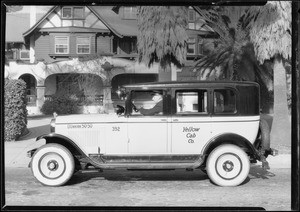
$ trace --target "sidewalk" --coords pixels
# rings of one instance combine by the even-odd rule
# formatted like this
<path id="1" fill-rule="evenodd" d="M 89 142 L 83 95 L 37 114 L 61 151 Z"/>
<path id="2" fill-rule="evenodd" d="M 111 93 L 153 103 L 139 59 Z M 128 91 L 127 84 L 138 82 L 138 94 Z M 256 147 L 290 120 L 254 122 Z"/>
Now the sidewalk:
<path id="1" fill-rule="evenodd" d="M 34 117 L 28 117 L 28 122 L 27 127 L 29 131 L 30 132 L 26 135 L 21 137 L 18 141 L 12 142 L 5 142 L 4 155 L 5 153 L 5 167 L 28 167 L 29 161 L 30 163 L 30 159 L 31 158 L 27 157 L 27 151 L 32 149 L 37 148 L 46 143 L 44 142 L 46 141 L 36 141 L 36 137 L 37 137 L 43 134 L 47 134 L 50 133 L 50 122 L 53 117 L 51 116 L 36 116 Z"/>
<path id="2" fill-rule="evenodd" d="M 29 133 L 21 138 L 17 141 L 13 142 L 5 142 L 5 147 L 4 151 L 5 155 L 5 167 L 28 167 L 30 159 L 27 155 L 27 151 L 39 147 L 45 143 L 45 141 L 41 140 L 37 142 L 35 138 L 41 135 L 50 133 L 50 122 L 52 118 L 51 116 L 46 117 L 44 116 L 38 116 L 34 117 L 28 117 L 28 126 Z M 270 146 L 278 150 L 279 150 L 279 155 L 275 156 L 268 156 L 267 161 L 269 162 L 270 168 L 291 168 L 291 155 L 290 146 L 285 146 L 284 144 L 280 146 L 272 146 L 272 141 Z M 262 165 L 259 161 L 256 165 Z"/>

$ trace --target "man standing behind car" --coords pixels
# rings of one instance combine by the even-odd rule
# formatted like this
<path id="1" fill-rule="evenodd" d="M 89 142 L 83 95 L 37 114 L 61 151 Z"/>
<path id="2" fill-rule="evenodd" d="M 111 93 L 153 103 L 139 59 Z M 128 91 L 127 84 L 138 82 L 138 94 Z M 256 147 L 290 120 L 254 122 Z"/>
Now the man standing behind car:
<path id="1" fill-rule="evenodd" d="M 152 99 L 155 103 L 156 104 L 153 108 L 149 109 L 144 109 L 146 108 L 141 107 L 139 110 L 142 115 L 155 115 L 160 113 L 163 112 L 163 98 L 162 94 L 158 92 L 154 92 Z"/>

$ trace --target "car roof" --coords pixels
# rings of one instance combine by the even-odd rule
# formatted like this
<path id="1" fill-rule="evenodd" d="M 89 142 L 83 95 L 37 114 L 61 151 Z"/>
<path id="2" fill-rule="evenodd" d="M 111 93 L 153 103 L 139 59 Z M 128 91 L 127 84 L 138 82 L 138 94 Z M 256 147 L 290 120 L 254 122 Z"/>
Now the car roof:
<path id="1" fill-rule="evenodd" d="M 234 87 L 238 85 L 243 86 L 257 86 L 259 85 L 255 82 L 245 81 L 168 81 L 164 82 L 153 82 L 141 83 L 124 85 L 123 87 L 129 89 L 141 89 L 162 88 L 187 88 L 206 87 L 213 87 L 217 85 L 227 86 Z"/>

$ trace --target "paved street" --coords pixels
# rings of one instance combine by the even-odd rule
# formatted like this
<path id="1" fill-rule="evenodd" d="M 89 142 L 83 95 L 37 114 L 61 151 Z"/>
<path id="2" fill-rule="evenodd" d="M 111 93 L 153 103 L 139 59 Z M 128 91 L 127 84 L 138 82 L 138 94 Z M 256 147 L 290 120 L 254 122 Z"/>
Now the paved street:
<path id="1" fill-rule="evenodd" d="M 256 166 L 252 166 L 249 177 L 242 186 L 234 187 L 220 187 L 212 184 L 204 173 L 199 170 L 188 172 L 184 170 L 168 171 L 122 171 L 110 170 L 102 172 L 90 173 L 76 173 L 66 186 L 60 187 L 47 187 L 42 185 L 34 179 L 28 168 L 5 168 L 5 185 L 6 205 L 37 206 L 146 206 L 159 206 L 211 207 L 215 206 L 222 207 L 262 207 L 268 210 L 280 211 L 291 210 L 291 184 L 290 169 L 274 169 L 268 172 Z"/>

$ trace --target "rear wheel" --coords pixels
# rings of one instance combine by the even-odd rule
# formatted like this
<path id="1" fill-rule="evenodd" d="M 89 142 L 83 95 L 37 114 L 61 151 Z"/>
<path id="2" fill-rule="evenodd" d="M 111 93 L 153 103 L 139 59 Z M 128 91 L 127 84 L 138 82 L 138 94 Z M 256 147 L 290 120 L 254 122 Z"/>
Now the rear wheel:
<path id="1" fill-rule="evenodd" d="M 226 144 L 218 147 L 212 151 L 208 157 L 206 165 L 206 170 L 209 177 L 214 183 L 220 186 L 236 186 L 244 182 L 249 173 L 250 169 L 250 162 L 248 157 L 246 153 L 242 149 L 237 146 L 230 144 Z"/>
<path id="2" fill-rule="evenodd" d="M 31 167 L 32 172 L 35 178 L 40 182 L 45 185 L 52 186 L 59 186 L 64 184 L 70 179 L 74 172 L 75 165 L 73 156 L 68 149 L 61 145 L 57 144 L 46 144 L 38 149 L 35 153 L 32 158 Z"/>

